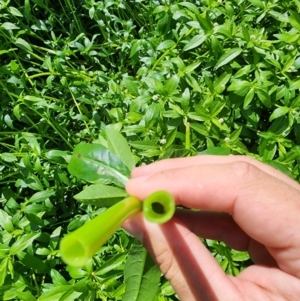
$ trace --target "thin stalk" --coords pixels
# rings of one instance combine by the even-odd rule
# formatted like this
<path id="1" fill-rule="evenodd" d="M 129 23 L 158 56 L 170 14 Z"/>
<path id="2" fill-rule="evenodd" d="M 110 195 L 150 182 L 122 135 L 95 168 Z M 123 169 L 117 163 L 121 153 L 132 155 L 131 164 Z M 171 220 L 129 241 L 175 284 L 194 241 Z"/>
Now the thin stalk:
<path id="1" fill-rule="evenodd" d="M 188 150 L 192 149 L 191 148 L 190 130 L 190 123 L 188 122 L 186 122 L 186 132 L 185 139 L 186 137 L 185 142 L 185 148 Z"/>

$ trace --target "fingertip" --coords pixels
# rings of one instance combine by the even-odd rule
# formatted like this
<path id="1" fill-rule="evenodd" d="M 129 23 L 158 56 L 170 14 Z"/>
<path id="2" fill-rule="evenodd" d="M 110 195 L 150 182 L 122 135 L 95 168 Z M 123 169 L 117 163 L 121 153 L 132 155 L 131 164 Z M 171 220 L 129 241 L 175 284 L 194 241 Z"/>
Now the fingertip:
<path id="1" fill-rule="evenodd" d="M 129 195 L 136 196 L 138 199 L 143 200 L 145 197 L 145 190 L 142 188 L 145 186 L 141 185 L 148 179 L 148 176 L 139 176 L 141 177 L 132 178 L 128 180 L 125 186 L 126 191 Z"/>
<path id="2" fill-rule="evenodd" d="M 137 167 L 132 170 L 131 174 L 131 178 L 135 178 L 143 176 L 147 174 L 148 166 L 149 165 L 144 165 Z"/>

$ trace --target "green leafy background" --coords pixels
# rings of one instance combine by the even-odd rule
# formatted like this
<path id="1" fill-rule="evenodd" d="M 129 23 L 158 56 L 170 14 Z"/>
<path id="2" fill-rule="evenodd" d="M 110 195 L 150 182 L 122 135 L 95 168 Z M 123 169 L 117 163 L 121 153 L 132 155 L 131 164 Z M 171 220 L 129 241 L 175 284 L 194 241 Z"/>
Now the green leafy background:
<path id="1" fill-rule="evenodd" d="M 137 289 L 126 266 L 138 253 L 143 258 L 141 279 L 148 272 L 157 290 L 151 300 L 178 300 L 168 282 L 148 262 L 147 254 L 121 229 L 99 251 L 92 261 L 82 269 L 67 267 L 61 262 L 58 249 L 60 239 L 67 233 L 74 230 L 104 210 L 108 203 L 100 203 L 79 202 L 74 198 L 88 183 L 69 174 L 67 167 L 75 146 L 80 143 L 95 143 L 111 150 L 118 159 L 123 151 L 110 130 L 119 131 L 130 146 L 133 158 L 128 153 L 123 170 L 128 177 L 132 167 L 164 158 L 203 154 L 241 154 L 251 156 L 274 166 L 299 181 L 300 103 L 300 53 L 300 1 L 248 0 L 161 1 L 23 0 L 19 1 L 0 1 L 0 97 L 1 101 L 0 114 L 0 299 L 5 300 L 120 300 L 128 298 L 128 289 Z M 222 242 L 203 241 L 227 273 L 235 275 L 250 263 L 248 254 L 230 250 Z M 110 184 L 111 178 L 107 177 L 96 184 Z M 126 179 L 122 178 L 115 185 L 121 187 Z"/>

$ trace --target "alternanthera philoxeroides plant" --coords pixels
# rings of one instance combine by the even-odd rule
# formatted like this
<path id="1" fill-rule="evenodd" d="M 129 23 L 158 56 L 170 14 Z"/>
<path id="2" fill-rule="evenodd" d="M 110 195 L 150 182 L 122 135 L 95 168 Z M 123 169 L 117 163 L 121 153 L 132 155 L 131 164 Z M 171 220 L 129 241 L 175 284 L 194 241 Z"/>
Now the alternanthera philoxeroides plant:
<path id="1" fill-rule="evenodd" d="M 140 211 L 142 211 L 146 219 L 152 222 L 159 223 L 163 223 L 171 219 L 175 211 L 175 203 L 172 195 L 165 191 L 158 191 L 150 195 L 142 202 L 135 197 L 126 195 L 124 186 L 130 175 L 130 170 L 134 167 L 135 163 L 127 143 L 121 134 L 114 130 L 106 129 L 107 147 L 100 144 L 89 144 L 83 143 L 76 146 L 68 166 L 68 169 L 71 174 L 93 184 L 89 186 L 74 197 L 78 200 L 82 202 L 109 208 L 105 211 L 75 231 L 65 236 L 62 240 L 60 246 L 60 253 L 64 262 L 71 266 L 80 267 L 84 266 L 88 261 L 122 224 L 126 219 Z M 100 183 L 104 181 L 110 185 Z"/>

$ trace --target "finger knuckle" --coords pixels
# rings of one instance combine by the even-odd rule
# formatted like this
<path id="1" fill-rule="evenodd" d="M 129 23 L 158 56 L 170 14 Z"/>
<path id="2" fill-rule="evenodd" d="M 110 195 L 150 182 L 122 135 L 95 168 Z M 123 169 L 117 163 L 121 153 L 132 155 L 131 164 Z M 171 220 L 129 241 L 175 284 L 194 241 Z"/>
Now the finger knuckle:
<path id="1" fill-rule="evenodd" d="M 254 160 L 255 159 L 249 158 L 244 158 L 246 159 L 230 163 L 230 167 L 234 176 L 240 180 L 241 179 L 249 181 L 250 180 L 258 180 L 260 176 L 260 170 L 253 164 Z"/>
<path id="2" fill-rule="evenodd" d="M 177 274 L 175 261 L 173 256 L 170 256 L 170 251 L 165 248 L 164 248 L 157 254 L 156 255 L 156 260 L 159 267 L 161 271 L 162 271 L 166 278 L 170 280 Z"/>

